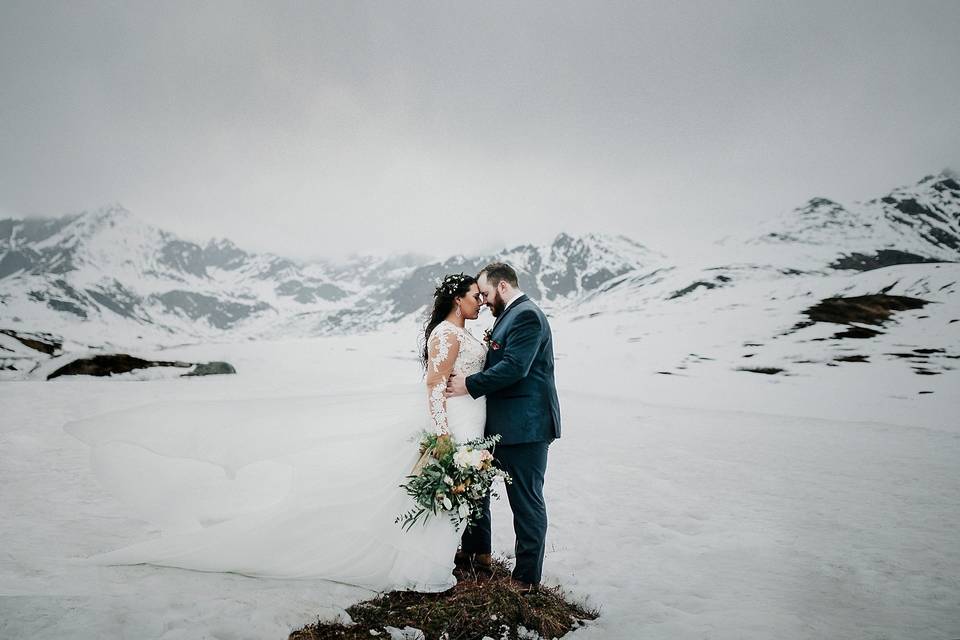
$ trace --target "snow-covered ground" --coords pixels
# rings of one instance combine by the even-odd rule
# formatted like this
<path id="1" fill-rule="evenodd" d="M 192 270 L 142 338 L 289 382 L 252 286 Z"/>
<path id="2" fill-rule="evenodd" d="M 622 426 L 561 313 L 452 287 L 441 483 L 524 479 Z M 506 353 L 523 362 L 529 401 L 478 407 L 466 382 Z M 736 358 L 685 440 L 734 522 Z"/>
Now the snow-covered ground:
<path id="1" fill-rule="evenodd" d="M 600 619 L 575 633 L 573 638 L 960 638 L 960 427 L 956 356 L 960 339 L 960 313 L 955 294 L 920 310 L 901 313 L 876 339 L 815 341 L 844 327 L 818 325 L 785 335 L 802 309 L 827 294 L 875 292 L 891 273 L 879 271 L 818 284 L 767 304 L 742 305 L 745 296 L 770 300 L 762 280 L 731 291 L 711 290 L 710 312 L 694 292 L 684 304 L 606 313 L 590 318 L 581 313 L 553 317 L 565 435 L 551 447 L 546 489 L 550 521 L 544 580 L 601 609 Z M 225 360 L 237 367 L 238 375 L 185 379 L 64 378 L 0 383 L 0 638 L 285 638 L 289 631 L 371 596 L 362 590 L 320 581 L 280 581 L 148 567 L 89 567 L 71 560 L 143 540 L 155 533 L 94 482 L 86 446 L 61 429 L 72 420 L 152 402 L 312 395 L 408 381 L 417 377 L 415 326 L 404 324 L 364 336 L 183 346 L 136 355 L 193 361 Z M 929 265 L 906 265 L 894 273 L 904 296 L 955 279 L 955 264 L 945 276 Z M 917 375 L 908 361 L 885 352 L 943 347 L 935 358 L 940 375 Z M 506 502 L 494 504 L 495 550 L 509 556 L 514 544 Z M 772 376 L 736 370 L 741 366 L 780 366 L 788 373 Z M 835 361 L 843 353 L 868 356 L 869 363 Z"/>

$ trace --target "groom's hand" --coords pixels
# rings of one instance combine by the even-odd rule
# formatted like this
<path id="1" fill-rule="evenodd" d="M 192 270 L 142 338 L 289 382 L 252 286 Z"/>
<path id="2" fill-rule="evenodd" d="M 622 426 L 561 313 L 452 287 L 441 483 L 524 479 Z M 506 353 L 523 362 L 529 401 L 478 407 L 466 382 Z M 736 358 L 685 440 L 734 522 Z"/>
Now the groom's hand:
<path id="1" fill-rule="evenodd" d="M 447 386 L 445 392 L 445 396 L 447 398 L 465 395 L 468 393 L 466 386 L 465 379 L 463 376 L 456 374 L 451 374 L 447 382 Z"/>

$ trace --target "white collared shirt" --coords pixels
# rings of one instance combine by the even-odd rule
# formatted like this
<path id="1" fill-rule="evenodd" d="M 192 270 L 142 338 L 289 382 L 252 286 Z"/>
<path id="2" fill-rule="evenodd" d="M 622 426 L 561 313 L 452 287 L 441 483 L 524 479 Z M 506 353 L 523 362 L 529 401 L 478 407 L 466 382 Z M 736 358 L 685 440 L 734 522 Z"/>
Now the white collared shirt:
<path id="1" fill-rule="evenodd" d="M 517 290 L 515 296 L 508 302 L 504 305 L 504 310 L 501 314 L 501 317 L 505 311 L 510 306 L 524 294 L 522 291 Z"/>

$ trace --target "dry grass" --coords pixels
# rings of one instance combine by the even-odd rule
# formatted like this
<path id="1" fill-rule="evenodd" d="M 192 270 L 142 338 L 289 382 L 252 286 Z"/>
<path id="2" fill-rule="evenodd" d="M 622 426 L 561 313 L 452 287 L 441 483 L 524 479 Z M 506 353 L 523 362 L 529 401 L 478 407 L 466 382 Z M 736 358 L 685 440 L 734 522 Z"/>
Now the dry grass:
<path id="1" fill-rule="evenodd" d="M 827 298 L 803 311 L 809 317 L 811 322 L 825 322 L 841 324 L 856 323 L 878 325 L 884 324 L 894 312 L 921 308 L 930 302 L 925 300 L 903 296 L 894 296 L 881 293 L 846 298 L 842 297 Z"/>
<path id="2" fill-rule="evenodd" d="M 491 571 L 456 571 L 459 582 L 452 590 L 437 594 L 394 591 L 354 605 L 346 610 L 354 624 L 319 621 L 296 631 L 289 636 L 289 640 L 313 640 L 333 638 L 352 640 L 390 637 L 383 629 L 388 626 L 402 629 L 409 626 L 420 629 L 428 640 L 479 640 L 484 637 L 517 639 L 519 626 L 536 633 L 543 638 L 558 638 L 599 615 L 599 611 L 569 602 L 560 588 L 541 588 L 531 594 L 510 579 L 508 566 L 502 560 L 495 560 Z"/>

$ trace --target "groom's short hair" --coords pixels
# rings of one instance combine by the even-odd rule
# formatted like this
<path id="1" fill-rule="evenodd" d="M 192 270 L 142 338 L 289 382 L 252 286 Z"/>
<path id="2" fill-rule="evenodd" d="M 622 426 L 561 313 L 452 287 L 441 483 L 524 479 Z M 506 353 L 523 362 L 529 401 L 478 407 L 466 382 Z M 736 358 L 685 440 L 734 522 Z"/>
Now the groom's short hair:
<path id="1" fill-rule="evenodd" d="M 492 262 L 479 271 L 477 277 L 478 281 L 481 275 L 486 274 L 487 281 L 493 286 L 497 286 L 499 282 L 505 280 L 514 288 L 519 288 L 517 273 L 509 264 L 501 262 Z"/>

